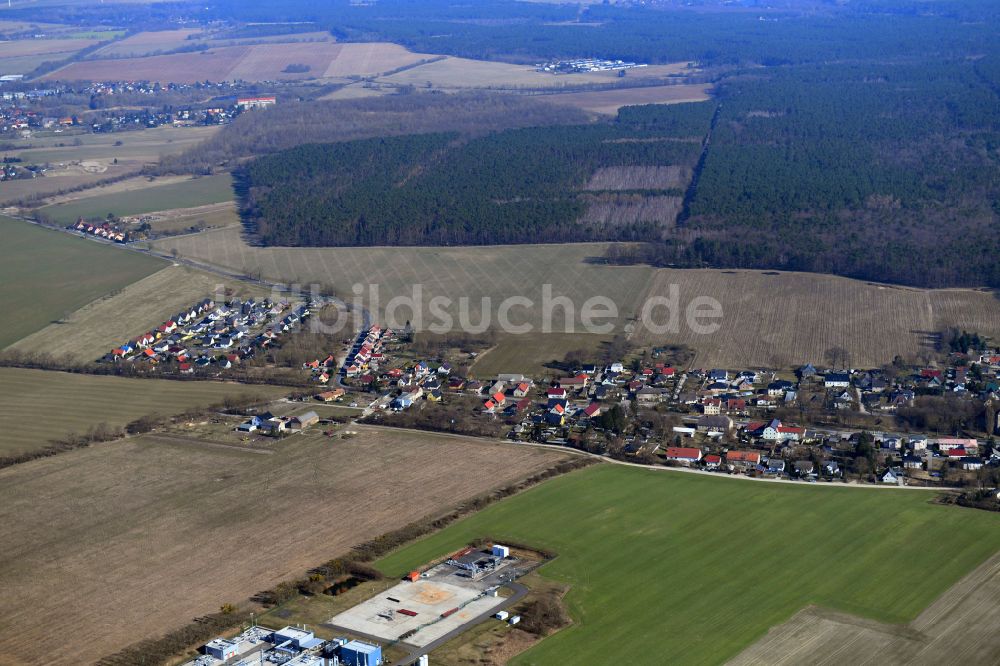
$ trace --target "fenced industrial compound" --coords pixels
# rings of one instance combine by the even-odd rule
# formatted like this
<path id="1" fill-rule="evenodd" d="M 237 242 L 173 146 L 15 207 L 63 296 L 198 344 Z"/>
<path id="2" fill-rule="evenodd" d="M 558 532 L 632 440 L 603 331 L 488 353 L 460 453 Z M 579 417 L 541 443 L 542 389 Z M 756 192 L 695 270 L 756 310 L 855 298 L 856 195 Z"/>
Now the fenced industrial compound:
<path id="1" fill-rule="evenodd" d="M 421 648 L 460 629 L 470 622 L 493 613 L 509 601 L 497 592 L 502 585 L 513 580 L 535 566 L 534 562 L 527 563 L 511 556 L 505 547 L 497 547 L 487 551 L 469 548 L 452 555 L 445 563 L 437 565 L 422 573 L 414 572 L 398 585 L 332 618 L 329 623 L 342 630 L 394 642 L 398 641 Z"/>

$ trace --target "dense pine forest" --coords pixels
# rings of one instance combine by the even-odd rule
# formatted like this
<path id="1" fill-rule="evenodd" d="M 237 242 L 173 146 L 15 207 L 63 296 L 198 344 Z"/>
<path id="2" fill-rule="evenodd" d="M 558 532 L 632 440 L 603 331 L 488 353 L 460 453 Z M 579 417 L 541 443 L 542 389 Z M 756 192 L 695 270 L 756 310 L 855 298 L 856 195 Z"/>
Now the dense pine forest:
<path id="1" fill-rule="evenodd" d="M 455 133 L 423 134 L 301 146 L 253 161 L 237 173 L 245 215 L 264 243 L 291 245 L 383 245 L 488 244 L 577 241 L 606 239 L 657 240 L 663 238 L 674 219 L 644 219 L 640 214 L 613 224 L 588 223 L 580 219 L 593 201 L 628 207 L 618 199 L 632 195 L 681 199 L 686 182 L 677 177 L 696 163 L 712 108 L 704 104 L 672 107 L 647 107 L 622 114 L 616 122 L 507 130 L 478 137 L 465 137 Z M 600 171 L 604 179 L 591 183 L 590 178 Z M 676 171 L 649 169 L 673 166 Z"/>
<path id="2" fill-rule="evenodd" d="M 926 286 L 983 285 L 1000 286 L 1000 242 L 996 233 L 1000 202 L 1000 103 L 997 93 L 996 57 L 973 61 L 888 65 L 848 64 L 785 68 L 734 75 L 720 87 L 721 109 L 683 228 L 685 234 L 655 248 L 657 262 L 689 266 L 760 267 L 835 273 L 858 278 Z"/>

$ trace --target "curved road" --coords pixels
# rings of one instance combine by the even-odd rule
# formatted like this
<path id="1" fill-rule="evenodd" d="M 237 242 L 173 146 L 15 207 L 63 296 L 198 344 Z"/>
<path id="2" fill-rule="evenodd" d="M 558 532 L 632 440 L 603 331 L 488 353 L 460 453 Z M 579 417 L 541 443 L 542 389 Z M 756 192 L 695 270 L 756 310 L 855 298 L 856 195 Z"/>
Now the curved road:
<path id="1" fill-rule="evenodd" d="M 932 491 L 961 491 L 956 487 L 933 487 L 863 484 L 854 482 L 839 483 L 825 482 L 813 482 L 789 479 L 752 477 L 741 474 L 731 474 L 681 467 L 656 466 L 620 460 L 601 454 L 592 453 L 560 445 L 531 442 L 519 442 L 515 444 L 504 440 L 453 433 L 369 424 L 359 424 L 355 422 L 356 427 L 377 429 L 387 431 L 406 431 L 427 434 L 432 434 L 444 437 L 492 443 L 505 443 L 518 446 L 528 446 L 558 451 L 577 456 L 586 457 L 613 464 L 645 469 L 654 472 L 674 472 L 753 482 L 806 485 L 812 487 L 866 489 Z"/>

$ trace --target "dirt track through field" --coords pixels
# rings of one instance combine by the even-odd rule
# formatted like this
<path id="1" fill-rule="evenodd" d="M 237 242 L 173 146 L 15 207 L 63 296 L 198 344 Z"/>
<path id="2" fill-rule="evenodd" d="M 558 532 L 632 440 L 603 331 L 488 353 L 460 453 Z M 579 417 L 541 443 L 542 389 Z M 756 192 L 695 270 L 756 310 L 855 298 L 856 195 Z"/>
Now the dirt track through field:
<path id="1" fill-rule="evenodd" d="M 1000 664 L 1000 603 L 1000 552 L 950 589 L 908 625 L 889 625 L 822 608 L 810 607 L 801 611 L 729 662 L 730 666 L 776 666 L 790 664 L 829 665 L 848 664 L 905 664 L 935 666 L 950 664 Z M 919 585 L 920 580 L 898 582 Z"/>
<path id="2" fill-rule="evenodd" d="M 87 664 L 140 639 L 157 636 L 229 602 L 238 602 L 281 581 L 303 575 L 307 568 L 347 552 L 352 546 L 553 465 L 565 454 L 528 447 L 443 438 L 427 433 L 377 431 L 358 426 L 359 435 L 350 439 L 328 439 L 317 432 L 275 443 L 273 455 L 259 455 L 232 448 L 205 447 L 152 436 L 100 445 L 0 470 L 0 516 L 5 528 L 0 544 L 0 589 L 5 603 L 0 608 L 0 664 Z"/>

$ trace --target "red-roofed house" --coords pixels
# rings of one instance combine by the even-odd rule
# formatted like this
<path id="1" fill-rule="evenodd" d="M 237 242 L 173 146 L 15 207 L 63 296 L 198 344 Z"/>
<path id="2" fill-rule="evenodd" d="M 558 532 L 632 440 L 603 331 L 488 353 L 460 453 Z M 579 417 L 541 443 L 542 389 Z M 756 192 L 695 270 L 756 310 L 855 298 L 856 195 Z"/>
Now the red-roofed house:
<path id="1" fill-rule="evenodd" d="M 571 377 L 560 378 L 557 382 L 561 385 L 559 386 L 577 388 L 586 387 L 589 381 L 589 377 L 585 374 L 581 374 Z"/>
<path id="2" fill-rule="evenodd" d="M 702 456 L 702 452 L 700 449 L 691 447 L 668 447 L 665 451 L 665 457 L 670 460 L 687 464 L 695 463 L 701 460 Z"/>
<path id="3" fill-rule="evenodd" d="M 600 403 L 592 402 L 583 410 L 584 415 L 591 418 L 595 417 L 600 415 L 601 411 L 601 407 Z"/>
<path id="4" fill-rule="evenodd" d="M 532 402 L 530 397 L 525 397 L 520 400 L 514 405 L 515 411 L 519 412 L 523 411 L 527 409 L 531 406 Z"/>
<path id="5" fill-rule="evenodd" d="M 760 452 L 731 450 L 726 453 L 726 460 L 727 464 L 735 468 L 747 468 L 754 467 L 760 463 L 761 457 Z"/>
<path id="6" fill-rule="evenodd" d="M 978 440 L 973 438 L 940 438 L 935 441 L 942 452 L 952 449 L 962 448 L 966 450 L 966 451 L 978 449 Z"/>
<path id="7" fill-rule="evenodd" d="M 786 426 L 778 426 L 777 431 L 780 437 L 785 440 L 790 440 L 799 441 L 805 437 L 805 428 Z"/>

